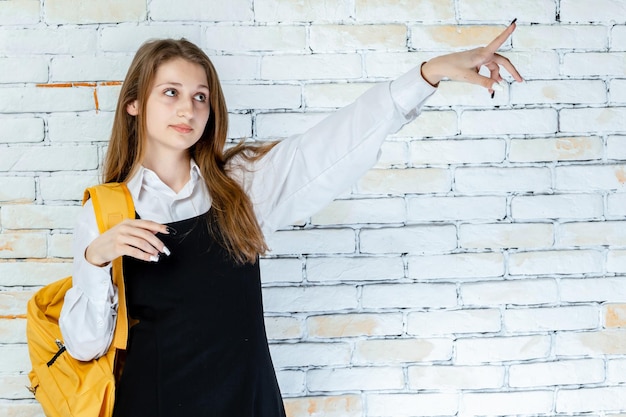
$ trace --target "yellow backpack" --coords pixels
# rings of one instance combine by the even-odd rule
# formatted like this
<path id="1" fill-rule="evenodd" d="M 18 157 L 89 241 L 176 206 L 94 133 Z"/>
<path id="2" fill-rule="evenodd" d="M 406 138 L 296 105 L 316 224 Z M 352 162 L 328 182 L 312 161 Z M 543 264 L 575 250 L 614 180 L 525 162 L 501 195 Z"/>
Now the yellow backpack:
<path id="1" fill-rule="evenodd" d="M 106 354 L 99 358 L 89 361 L 80 361 L 73 358 L 66 352 L 58 322 L 66 291 L 72 286 L 71 276 L 52 283 L 37 291 L 27 304 L 27 340 L 32 369 L 29 374 L 31 385 L 29 389 L 40 403 L 47 417 L 110 417 L 113 410 L 116 378 L 127 343 L 128 323 L 122 266 L 122 259 L 118 258 L 112 262 L 112 279 L 118 289 L 119 305 L 113 340 Z M 131 196 L 125 184 L 111 183 L 88 188 L 84 193 L 83 204 L 91 197 L 99 230 L 102 233 L 127 218 L 135 218 L 134 205 Z"/>

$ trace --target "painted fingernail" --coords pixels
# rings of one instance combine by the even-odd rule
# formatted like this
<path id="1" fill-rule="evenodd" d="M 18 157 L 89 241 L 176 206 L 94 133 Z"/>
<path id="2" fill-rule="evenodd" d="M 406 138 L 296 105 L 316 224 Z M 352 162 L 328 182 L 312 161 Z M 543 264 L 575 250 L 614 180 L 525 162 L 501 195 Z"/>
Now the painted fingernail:
<path id="1" fill-rule="evenodd" d="M 517 19 L 516 17 L 510 24 L 511 25 L 515 23 L 516 23 Z"/>
<path id="2" fill-rule="evenodd" d="M 174 228 L 167 226 L 166 229 L 167 233 L 172 235 L 176 235 L 177 233 L 177 232 Z"/>
<path id="3" fill-rule="evenodd" d="M 159 257 L 156 255 L 151 255 L 150 257 L 150 261 L 153 262 L 157 262 L 159 261 Z"/>
<path id="4" fill-rule="evenodd" d="M 501 92 L 505 90 L 504 89 L 502 85 L 496 82 L 492 85 L 492 89 L 495 91 Z"/>
<path id="5" fill-rule="evenodd" d="M 166 254 L 168 256 L 172 255 L 171 254 L 170 250 L 165 246 L 164 245 L 162 252 Z"/>
<path id="6" fill-rule="evenodd" d="M 494 90 L 491 94 L 491 99 L 493 99 L 495 95 L 495 91 Z"/>

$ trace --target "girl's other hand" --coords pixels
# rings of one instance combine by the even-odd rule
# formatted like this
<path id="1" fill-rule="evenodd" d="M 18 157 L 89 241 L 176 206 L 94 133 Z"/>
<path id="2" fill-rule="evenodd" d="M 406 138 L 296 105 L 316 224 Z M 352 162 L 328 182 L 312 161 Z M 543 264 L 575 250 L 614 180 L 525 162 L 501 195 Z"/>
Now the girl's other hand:
<path id="1" fill-rule="evenodd" d="M 457 81 L 462 81 L 480 85 L 488 89 L 490 93 L 501 88 L 498 83 L 503 80 L 500 74 L 500 66 L 504 67 L 507 71 L 517 82 L 523 82 L 522 78 L 511 62 L 505 57 L 496 52 L 506 41 L 516 28 L 515 19 L 505 30 L 486 46 L 460 52 L 440 56 L 432 59 L 422 65 L 422 76 L 431 84 L 435 86 L 444 78 Z M 483 65 L 490 70 L 490 77 L 481 76 L 478 72 Z"/>
<path id="2" fill-rule="evenodd" d="M 152 221 L 137 219 L 127 219 L 107 231 L 96 238 L 87 248 L 85 252 L 85 259 L 90 263 L 97 266 L 105 266 L 113 260 L 121 256 L 129 256 L 140 260 L 156 262 L 158 261 L 160 253 L 171 254 L 162 241 L 155 236 L 156 233 L 168 234 L 169 230 L 166 226 Z"/>

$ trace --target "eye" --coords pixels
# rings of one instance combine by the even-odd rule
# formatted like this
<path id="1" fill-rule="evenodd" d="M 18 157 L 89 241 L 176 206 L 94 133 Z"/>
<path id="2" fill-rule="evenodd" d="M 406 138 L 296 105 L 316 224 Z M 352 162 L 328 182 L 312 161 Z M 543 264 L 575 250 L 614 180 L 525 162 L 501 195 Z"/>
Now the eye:
<path id="1" fill-rule="evenodd" d="M 169 97 L 175 97 L 177 95 L 177 91 L 174 89 L 169 88 L 164 91 L 164 95 L 168 96 Z"/>
<path id="2" fill-rule="evenodd" d="M 200 102 L 206 102 L 208 99 L 207 95 L 203 93 L 197 93 L 194 97 L 194 99 Z"/>

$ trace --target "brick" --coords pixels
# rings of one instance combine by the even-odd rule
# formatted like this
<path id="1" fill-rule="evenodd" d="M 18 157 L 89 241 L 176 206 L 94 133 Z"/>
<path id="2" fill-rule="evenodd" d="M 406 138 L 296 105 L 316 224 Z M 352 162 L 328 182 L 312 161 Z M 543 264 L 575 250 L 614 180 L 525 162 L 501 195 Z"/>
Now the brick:
<path id="1" fill-rule="evenodd" d="M 95 105 L 93 92 L 93 88 L 85 87 L 63 88 L 12 87 L 3 89 L 3 93 L 0 97 L 0 113 L 20 113 L 41 112 L 86 111 L 95 109 Z"/>
<path id="2" fill-rule="evenodd" d="M 184 38 L 198 45 L 202 45 L 201 25 L 181 25 L 169 24 L 167 25 L 150 25 L 146 26 L 128 25 L 118 25 L 102 27 L 100 31 L 99 46 L 99 50 L 106 52 L 124 52 L 132 56 L 141 44 L 151 39 L 162 38 L 173 38 L 177 39 Z M 213 11 L 205 6 L 194 9 L 189 9 L 185 12 L 196 14 L 201 11 Z M 153 12 L 156 11 L 157 1 L 151 4 L 151 16 L 154 20 Z M 176 9 L 182 11 L 183 7 Z"/>
<path id="3" fill-rule="evenodd" d="M 356 288 L 346 285 L 334 285 L 336 286 L 301 287 L 265 288 L 263 292 L 264 298 L 265 311 L 278 313 L 295 312 L 326 311 L 345 309 L 356 308 L 358 303 Z"/>
<path id="4" fill-rule="evenodd" d="M 406 168 L 408 159 L 408 147 L 406 143 L 402 142 L 384 142 L 380 149 L 380 155 L 379 159 L 373 168 L 378 169 L 401 168 Z"/>
<path id="5" fill-rule="evenodd" d="M 45 21 L 50 24 L 63 24 L 108 23 L 131 22 L 139 22 L 145 20 L 146 16 L 146 3 L 140 0 L 114 0 L 103 3 L 99 2 L 82 2 L 79 0 L 47 0 L 44 4 Z"/>
<path id="6" fill-rule="evenodd" d="M 586 76 L 590 74 L 597 76 L 622 76 L 626 75 L 626 70 L 622 64 L 626 58 L 626 54 L 621 52 L 572 52 L 564 54 L 561 69 L 561 74 L 567 76 Z"/>
<path id="7" fill-rule="evenodd" d="M 448 366 L 431 365 L 427 366 L 410 366 L 408 371 L 409 385 L 410 389 L 415 390 L 427 390 L 450 391 L 467 390 L 496 389 L 504 387 L 505 368 L 501 366 Z"/>
<path id="8" fill-rule="evenodd" d="M 519 22 L 550 23 L 555 21 L 556 15 L 555 2 L 550 0 L 536 0 L 525 2 L 522 4 L 513 0 L 489 0 L 478 3 L 470 0 L 460 0 L 458 7 L 461 20 L 466 21 L 500 21 L 507 24 L 512 20 L 512 15 L 518 18 Z"/>
<path id="9" fill-rule="evenodd" d="M 557 190 L 570 191 L 593 191 L 600 190 L 604 191 L 613 190 L 622 190 L 626 188 L 626 165 L 616 165 L 607 164 L 603 165 L 565 166 L 555 168 L 555 182 Z"/>
<path id="10" fill-rule="evenodd" d="M 215 67 L 221 81 L 229 81 L 252 80 L 260 77 L 259 69 L 260 57 L 256 56 L 238 55 L 230 55 L 226 56 L 216 55 L 211 55 L 210 59 Z"/>
<path id="11" fill-rule="evenodd" d="M 518 134 L 552 134 L 558 131 L 557 112 L 555 109 L 514 109 L 510 110 L 496 110 L 464 111 L 461 115 L 460 130 L 463 135 L 495 135 Z"/>
<path id="12" fill-rule="evenodd" d="M 455 111 L 437 110 L 439 111 L 423 111 L 416 120 L 406 125 L 398 132 L 391 136 L 397 138 L 426 138 L 452 136 L 457 134 L 458 130 L 457 115 Z"/>
<path id="13" fill-rule="evenodd" d="M 461 401 L 460 411 L 465 415 L 509 415 L 517 413 L 524 414 L 546 414 L 551 412 L 553 408 L 553 399 L 554 395 L 553 391 L 527 391 L 487 393 L 489 392 L 464 394 Z"/>
<path id="14" fill-rule="evenodd" d="M 614 246 L 622 246 L 626 245 L 626 222 L 620 221 L 607 221 L 603 222 L 584 222 L 568 223 L 560 225 L 557 237 L 557 244 L 561 246 L 597 246 L 601 245 Z"/>
<path id="15" fill-rule="evenodd" d="M 275 367 L 279 369 L 284 367 L 319 366 L 340 366 L 349 364 L 351 350 L 350 345 L 346 343 L 304 343 L 290 344 L 274 344 L 270 345 L 271 354 L 273 361 Z"/>
<path id="16" fill-rule="evenodd" d="M 624 145 L 626 139 L 622 136 L 609 136 L 607 139 L 607 159 L 613 159 L 626 160 L 626 148 Z"/>
<path id="17" fill-rule="evenodd" d="M 590 3 L 584 0 L 561 0 L 560 11 L 560 18 L 561 22 L 585 23 L 588 22 L 614 22 L 618 19 L 626 14 L 626 5 L 622 2 L 618 0 L 599 0 L 593 3 Z M 621 22 L 625 21 L 622 17 Z"/>
<path id="18" fill-rule="evenodd" d="M 590 302 L 613 301 L 623 301 L 626 297 L 626 286 L 622 277 L 613 278 L 607 277 L 604 278 L 570 279 L 563 279 L 559 281 L 560 291 L 560 297 L 563 302 Z"/>
<path id="19" fill-rule="evenodd" d="M 5 343 L 9 344 L 26 343 L 26 320 L 23 318 L 13 318 L 9 316 L 9 318 L 3 318 L 7 316 L 5 316 L 0 320 L 0 339 Z M 0 382 L 0 388 L 2 385 Z"/>
<path id="20" fill-rule="evenodd" d="M 326 113 L 265 113 L 256 115 L 255 132 L 257 139 L 275 140 L 304 132 L 326 118 L 330 114 Z"/>
<path id="21" fill-rule="evenodd" d="M 539 248 L 552 246 L 554 239 L 554 233 L 553 226 L 549 224 L 517 223 L 501 223 L 497 224 L 464 224 L 459 227 L 459 239 L 460 247 L 465 248 L 483 249 L 488 248 L 492 249 L 497 248 Z"/>
<path id="22" fill-rule="evenodd" d="M 509 259 L 509 274 L 514 275 L 573 274 L 598 273 L 602 272 L 603 256 L 601 252 L 589 250 L 564 250 L 560 251 L 526 252 L 510 254 Z"/>
<path id="23" fill-rule="evenodd" d="M 605 50 L 608 46 L 606 32 L 606 28 L 602 26 L 584 25 L 571 25 L 561 24 L 559 25 L 519 25 L 513 35 L 513 41 L 515 48 L 530 49 L 544 49 L 548 50 L 561 49 L 569 50 L 574 49 L 597 50 Z"/>
<path id="24" fill-rule="evenodd" d="M 429 284 L 413 283 L 411 284 L 373 284 L 363 286 L 361 298 L 361 303 L 364 308 L 391 308 L 395 309 L 400 308 L 435 308 L 452 307 L 457 305 L 456 285 L 452 284 Z"/>
<path id="25" fill-rule="evenodd" d="M 500 277 L 504 275 L 504 259 L 501 253 L 456 253 L 458 254 L 423 256 L 411 256 L 408 260 L 408 274 L 409 278 L 418 279 L 458 279 L 492 277 Z"/>
<path id="26" fill-rule="evenodd" d="M 296 80 L 305 79 L 310 80 L 333 79 L 355 79 L 360 77 L 362 73 L 360 56 L 352 54 L 319 54 L 317 55 L 268 55 L 263 57 L 261 63 L 261 78 L 267 80 Z"/>
<path id="27" fill-rule="evenodd" d="M 0 398 L 11 400 L 20 400 L 25 398 L 25 387 L 30 387 L 30 382 L 27 375 L 24 374 L 20 375 L 8 375 L 0 376 Z M 24 416 L 27 414 L 13 414 L 3 413 L 3 415 L 11 415 Z M 19 404 L 19 402 L 15 401 L 11 404 Z M 12 402 L 4 402 L 5 405 Z M 2 409 L 0 405 L 0 413 Z M 12 412 L 16 411 L 14 408 Z"/>
<path id="28" fill-rule="evenodd" d="M 352 6 L 344 1 L 340 0 L 331 0 L 321 3 L 314 0 L 306 0 L 295 3 L 289 0 L 257 0 L 254 4 L 254 17 L 255 21 L 266 22 L 309 22 L 313 21 L 317 22 L 340 21 L 349 20 L 353 14 Z"/>
<path id="29" fill-rule="evenodd" d="M 47 248 L 46 239 L 46 235 L 42 233 L 23 232 L 9 233 L 5 232 L 0 235 L 0 258 L 42 258 L 46 257 Z"/>
<path id="30" fill-rule="evenodd" d="M 409 54 L 397 52 L 377 52 L 366 54 L 364 58 L 365 74 L 371 78 L 384 78 L 390 80 L 399 76 L 426 61 L 440 54 L 433 52 L 413 52 Z"/>
<path id="31" fill-rule="evenodd" d="M 480 47 L 488 44 L 502 32 L 503 28 L 498 26 L 476 25 L 417 25 L 410 26 L 411 40 L 410 46 L 416 49 L 427 50 L 462 50 Z M 504 47 L 510 46 L 510 40 L 505 43 Z"/>
<path id="32" fill-rule="evenodd" d="M 301 259 L 293 258 L 261 258 L 259 264 L 263 283 L 284 282 L 301 282 L 302 280 L 303 263 Z"/>
<path id="33" fill-rule="evenodd" d="M 453 343 L 452 339 L 441 338 L 439 339 L 403 339 L 386 340 L 382 339 L 362 340 L 356 342 L 353 362 L 365 366 L 374 366 L 384 364 L 393 364 L 410 363 L 428 361 L 442 361 L 451 360 L 453 353 Z"/>
<path id="34" fill-rule="evenodd" d="M 24 316 L 26 312 L 26 305 L 28 301 L 33 295 L 33 291 L 0 291 L 0 309 L 3 313 L 3 315 L 10 316 Z M 4 272 L 5 271 L 13 272 L 11 269 L 3 267 L 7 264 L 5 263 L 0 263 L 0 271 Z M 23 278 L 20 281 L 20 285 L 28 281 Z M 52 282 L 52 280 L 45 282 L 47 283 Z M 2 278 L 5 275 L 0 275 Z"/>
<path id="35" fill-rule="evenodd" d="M 72 244 L 73 242 L 73 235 L 66 233 L 55 233 L 48 236 L 48 251 L 47 256 L 53 258 L 73 258 Z"/>
<path id="36" fill-rule="evenodd" d="M 351 52 L 363 50 L 369 51 L 373 50 L 388 51 L 405 51 L 407 48 L 407 29 L 405 25 L 393 24 L 375 25 L 369 24 L 367 25 L 313 25 L 309 28 L 310 48 L 314 53 L 343 52 Z"/>
<path id="37" fill-rule="evenodd" d="M 0 25 L 6 26 L 11 25 L 17 26 L 35 24 L 40 21 L 40 1 L 36 0 L 11 0 L 0 2 Z"/>
<path id="38" fill-rule="evenodd" d="M 404 266 L 403 259 L 399 256 L 392 257 L 338 257 L 308 258 L 306 265 L 306 273 L 307 281 L 312 282 L 357 281 L 380 280 L 399 279 L 404 278 Z"/>
<path id="39" fill-rule="evenodd" d="M 24 285 L 31 286 L 42 286 L 70 275 L 71 273 L 71 263 L 67 262 L 61 262 L 54 260 L 44 259 L 37 261 L 30 260 L 24 261 L 10 262 L 0 262 L 0 283 L 4 286 L 20 286 Z M 11 299 L 16 299 L 8 294 L 4 294 Z M 25 310 L 21 312 L 12 314 L 23 314 Z M 20 300 L 21 294 L 17 299 Z M 1 301 L 0 305 L 4 305 Z"/>
<path id="40" fill-rule="evenodd" d="M 18 58 L 0 58 L 0 84 L 5 83 L 44 83 L 48 81 L 48 57 L 20 57 Z M 2 2 L 0 5 L 1 8 L 3 4 L 8 2 Z M 2 19 L 0 8 L 0 21 Z M 25 0 L 19 0 L 23 2 Z"/>
<path id="41" fill-rule="evenodd" d="M 451 22 L 455 20 L 453 0 L 425 0 L 418 2 L 407 2 L 400 0 L 356 0 L 355 7 L 355 15 L 357 21 L 381 21 L 385 22 L 394 21 L 399 21 L 444 22 Z"/>
<path id="42" fill-rule="evenodd" d="M 608 304 L 603 306 L 603 311 L 604 321 L 605 327 L 610 328 L 626 328 L 626 304 Z"/>
<path id="43" fill-rule="evenodd" d="M 509 152 L 509 160 L 512 162 L 533 162 L 550 161 L 573 160 L 597 160 L 602 159 L 604 151 L 604 146 L 602 138 L 598 137 L 558 137 L 560 138 L 540 139 L 515 139 L 511 140 Z"/>
<path id="44" fill-rule="evenodd" d="M 610 51 L 626 51 L 626 26 L 622 25 L 613 25 L 610 30 Z"/>
<path id="45" fill-rule="evenodd" d="M 41 417 L 43 412 L 40 404 L 35 402 L 36 403 L 29 403 L 21 401 L 12 402 L 0 403 L 0 412 L 1 414 L 10 416 L 14 415 L 18 417 Z"/>
<path id="46" fill-rule="evenodd" d="M 237 143 L 243 139 L 252 137 L 252 119 L 251 115 L 247 114 L 229 114 L 229 123 L 228 130 L 227 134 L 229 139 L 234 139 Z"/>
<path id="47" fill-rule="evenodd" d="M 357 192 L 360 194 L 404 194 L 446 192 L 451 189 L 451 176 L 448 170 L 435 168 L 426 168 L 422 169 L 372 169 L 365 173 L 357 183 Z"/>
<path id="48" fill-rule="evenodd" d="M 98 100 L 98 105 L 99 111 L 106 112 L 111 112 L 105 116 L 112 116 L 112 114 L 115 110 L 117 106 L 117 102 L 120 94 L 121 89 L 121 85 L 98 85 L 96 88 L 96 93 Z"/>
<path id="49" fill-rule="evenodd" d="M 476 365 L 484 363 L 498 363 L 502 362 L 544 359 L 549 356 L 551 343 L 549 336 L 532 335 L 532 336 L 500 337 L 472 338 L 460 338 L 456 340 L 456 357 L 455 364 L 466 365 Z"/>
<path id="50" fill-rule="evenodd" d="M 89 143 L 98 141 L 103 142 L 109 140 L 111 131 L 113 124 L 113 114 L 101 112 L 97 114 L 81 115 L 53 115 L 48 120 L 48 135 L 51 142 L 61 143 L 64 142 L 87 142 Z M 71 129 L 67 128 L 71 125 Z"/>
<path id="51" fill-rule="evenodd" d="M 296 109 L 301 107 L 301 90 L 299 86 L 277 85 L 244 85 L 224 84 L 223 87 L 224 94 L 230 110 L 259 109 L 280 109 L 284 108 L 291 109 Z"/>
<path id="52" fill-rule="evenodd" d="M 598 388 L 588 388 L 568 389 L 558 390 L 556 398 L 556 413 L 579 412 L 590 412 L 606 410 L 622 410 L 626 408 L 626 387 L 600 387 Z"/>
<path id="53" fill-rule="evenodd" d="M 609 103 L 614 104 L 622 104 L 626 103 L 626 80 L 615 79 L 610 81 L 609 88 Z"/>
<path id="54" fill-rule="evenodd" d="M 580 360 L 564 360 L 526 364 L 513 364 L 509 369 L 509 385 L 512 387 L 525 388 L 545 386 L 570 385 L 581 385 L 599 383 L 604 382 L 604 362 L 599 359 L 582 359 Z"/>
<path id="55" fill-rule="evenodd" d="M 607 383 L 619 383 L 626 382 L 626 359 L 614 359 L 608 360 L 607 367 Z"/>
<path id="56" fill-rule="evenodd" d="M 35 180 L 31 177 L 4 177 L 0 177 L 0 203 L 28 203 L 35 200 Z"/>
<path id="57" fill-rule="evenodd" d="M 434 107 L 461 106 L 466 106 L 476 108 L 492 109 L 497 106 L 504 106 L 509 104 L 509 87 L 503 82 L 504 91 L 496 93 L 492 99 L 488 90 L 481 86 L 469 83 L 446 80 L 440 82 L 436 91 L 428 100 L 425 104 L 426 108 Z M 480 72 L 483 76 L 489 74 L 483 70 Z M 507 78 L 506 72 L 502 72 L 503 78 Z"/>
<path id="58" fill-rule="evenodd" d="M 525 309 L 508 309 L 504 312 L 503 319 L 504 326 L 508 332 L 519 333 L 542 331 L 583 330 L 593 329 L 598 327 L 598 311 L 596 307 L 582 306 L 567 307 L 562 307 L 537 308 Z"/>
<path id="59" fill-rule="evenodd" d="M 418 394 L 408 394 L 404 393 L 400 394 L 371 394 L 367 396 L 367 408 L 369 416 L 378 417 L 386 416 L 403 417 L 446 415 L 456 415 L 458 410 L 458 405 L 460 397 L 460 393 L 437 393 L 421 392 Z"/>
<path id="60" fill-rule="evenodd" d="M 333 109 L 340 108 L 350 104 L 366 91 L 374 85 L 370 83 L 349 82 L 351 83 L 320 83 L 306 84 L 304 87 L 303 98 L 304 96 L 305 107 L 310 108 Z"/>
<path id="61" fill-rule="evenodd" d="M 555 51 L 530 50 L 522 51 L 516 49 L 509 51 L 503 51 L 502 55 L 509 59 L 515 66 L 525 80 L 529 80 L 535 78 L 543 79 L 550 78 L 558 78 L 560 75 L 560 61 L 559 54 Z"/>
<path id="62" fill-rule="evenodd" d="M 353 368 L 325 369 L 314 369 L 307 372 L 307 385 L 309 390 L 314 392 L 327 391 L 335 391 L 378 390 L 401 389 L 404 385 L 404 377 L 402 368 L 398 367 L 355 367 Z"/>
<path id="63" fill-rule="evenodd" d="M 3 151 L 3 158 L 0 162 L 0 171 L 47 171 L 96 169 L 98 165 L 97 152 L 96 148 L 87 146 L 68 147 L 60 146 L 34 146 L 30 147 L 14 147 L 8 148 Z"/>
<path id="64" fill-rule="evenodd" d="M 367 224 L 378 223 L 401 223 L 406 221 L 406 211 L 403 199 L 396 198 L 394 199 L 370 199 L 348 200 L 336 200 L 332 202 L 316 214 L 311 217 L 311 223 L 314 225 L 341 225 L 363 223 Z"/>
<path id="65" fill-rule="evenodd" d="M 488 306 L 511 305 L 530 305 L 551 304 L 559 301 L 559 290 L 555 281 L 551 279 L 538 279 L 528 280 L 513 280 L 493 282 L 462 283 L 460 289 L 460 297 L 463 306 Z"/>
<path id="66" fill-rule="evenodd" d="M 622 216 L 626 214 L 626 193 L 618 193 L 616 194 L 609 195 L 607 201 L 608 205 L 606 211 L 608 216 Z"/>
<path id="67" fill-rule="evenodd" d="M 62 82 L 73 82 L 82 81 L 86 82 L 107 81 L 114 81 L 123 80 L 131 61 L 130 57 L 123 59 L 116 57 L 96 56 L 79 56 L 77 57 L 53 57 L 50 63 L 50 81 L 55 83 Z"/>
<path id="68" fill-rule="evenodd" d="M 401 314 L 389 313 L 384 314 L 380 313 L 372 314 L 361 313 L 357 314 L 333 314 L 308 317 L 306 322 L 308 337 L 319 338 L 354 337 L 359 336 L 398 336 L 402 334 L 403 328 L 403 318 Z"/>
<path id="69" fill-rule="evenodd" d="M 606 267 L 608 272 L 626 272 L 626 250 L 612 250 L 608 252 L 607 257 Z"/>
<path id="70" fill-rule="evenodd" d="M 70 200 L 75 201 L 81 201 L 86 188 L 99 183 L 99 179 L 96 173 L 90 174 L 85 173 L 80 175 L 68 175 L 64 174 L 45 177 L 40 177 L 40 189 L 41 197 L 46 201 Z"/>
<path id="71" fill-rule="evenodd" d="M 432 221 L 481 220 L 502 220 L 506 215 L 506 209 L 507 205 L 505 197 L 489 197 L 491 196 L 469 197 L 457 196 L 445 197 L 426 196 L 422 197 L 408 198 L 407 219 L 410 222 Z"/>
<path id="72" fill-rule="evenodd" d="M 603 207 L 602 196 L 593 194 L 556 194 L 554 195 L 520 196 L 513 197 L 511 204 L 511 214 L 514 219 L 585 219 L 602 217 Z"/>
<path id="73" fill-rule="evenodd" d="M 308 417 L 314 415 L 322 415 L 328 417 L 361 417 L 363 409 L 362 401 L 359 395 L 336 395 L 334 396 L 304 397 L 298 398 L 288 398 L 284 399 L 286 414 L 291 417 Z"/>
<path id="74" fill-rule="evenodd" d="M 585 332 L 560 332 L 556 334 L 555 347 L 555 355 L 560 356 L 602 355 L 623 355 L 626 351 L 626 330 L 614 329 L 609 330 Z"/>
<path id="75" fill-rule="evenodd" d="M 442 336 L 451 334 L 474 333 L 492 333 L 501 331 L 501 321 L 500 312 L 495 309 L 469 309 L 467 310 L 441 311 L 415 312 L 408 314 L 407 321 L 407 334 L 421 336 Z"/>
<path id="76" fill-rule="evenodd" d="M 77 206 L 54 206 L 32 205 L 15 205 L 2 207 L 0 211 L 2 215 L 3 229 L 73 229 L 76 217 L 81 208 Z"/>
<path id="77" fill-rule="evenodd" d="M 44 123 L 42 118 L 6 118 L 0 119 L 0 143 L 42 142 L 44 139 Z M 0 68 L 0 74 L 2 73 Z"/>
<path id="78" fill-rule="evenodd" d="M 560 112 L 560 132 L 581 133 L 592 131 L 596 133 L 609 133 L 617 131 L 622 131 L 626 129 L 626 122 L 622 118 L 626 117 L 626 107 L 611 107 L 607 108 L 591 108 L 569 109 L 562 109 Z"/>
<path id="79" fill-rule="evenodd" d="M 551 104 L 555 103 L 564 104 L 601 104 L 607 102 L 606 87 L 604 81 L 598 80 L 539 80 L 535 81 L 528 81 L 522 84 L 514 83 L 511 86 L 511 104 Z"/>
<path id="80" fill-rule="evenodd" d="M 464 193 L 478 192 L 483 193 L 490 191 L 493 192 L 545 192 L 551 190 L 551 174 L 549 169 L 541 167 L 516 167 L 512 168 L 484 167 L 469 167 L 455 169 L 455 185 L 456 191 Z"/>
<path id="81" fill-rule="evenodd" d="M 322 254 L 345 253 L 353 253 L 355 249 L 355 242 L 354 231 L 349 229 L 310 229 L 308 230 L 279 231 L 271 235 L 267 241 L 272 255 L 305 253 L 309 254 L 318 253 Z"/>
<path id="82" fill-rule="evenodd" d="M 177 3 L 177 7 L 172 8 L 171 3 L 166 0 L 155 0 L 150 3 L 150 16 L 151 20 L 160 21 L 180 21 L 182 20 L 210 22 L 229 21 L 251 21 L 253 18 L 253 13 L 250 2 L 246 0 L 233 0 L 227 3 L 217 0 L 182 0 Z"/>
<path id="83" fill-rule="evenodd" d="M 378 254 L 387 253 L 421 253 L 446 252 L 455 249 L 457 245 L 456 228 L 452 225 L 434 225 L 432 226 L 407 226 L 399 228 L 367 229 L 362 230 L 359 236 L 360 244 L 360 253 L 366 253 Z"/>
<path id="84" fill-rule="evenodd" d="M 450 140 L 441 140 L 411 141 L 409 147 L 409 162 L 414 165 L 420 165 L 425 164 L 432 165 L 447 164 L 470 163 L 485 163 L 489 162 L 496 163 L 502 162 L 505 158 L 505 149 L 506 145 L 505 141 L 497 139 L 486 139 L 484 140 L 462 140 L 458 141 Z"/>
<path id="85" fill-rule="evenodd" d="M 304 393 L 305 383 L 305 372 L 298 370 L 287 370 L 285 371 L 280 371 L 276 372 L 277 379 L 279 384 L 280 390 L 283 395 L 295 395 Z"/>
<path id="86" fill-rule="evenodd" d="M 93 53 L 97 48 L 97 31 L 95 27 L 77 28 L 67 28 L 63 27 L 55 28 L 46 28 L 36 27 L 38 28 L 20 29 L 22 28 L 11 29 L 3 28 L 0 32 L 0 50 L 2 50 L 4 56 L 14 56 L 27 55 L 31 56 L 49 54 L 65 54 L 76 55 Z"/>
<path id="87" fill-rule="evenodd" d="M 303 327 L 301 322 L 298 318 L 290 317 L 270 316 L 265 318 L 265 323 L 268 339 L 273 340 L 297 339 L 303 336 Z"/>
<path id="88" fill-rule="evenodd" d="M 229 53 L 269 51 L 275 52 L 279 51 L 284 52 L 306 52 L 306 28 L 301 26 L 221 26 L 209 26 L 204 33 L 206 41 L 205 48 L 209 51 L 225 51 Z"/>

